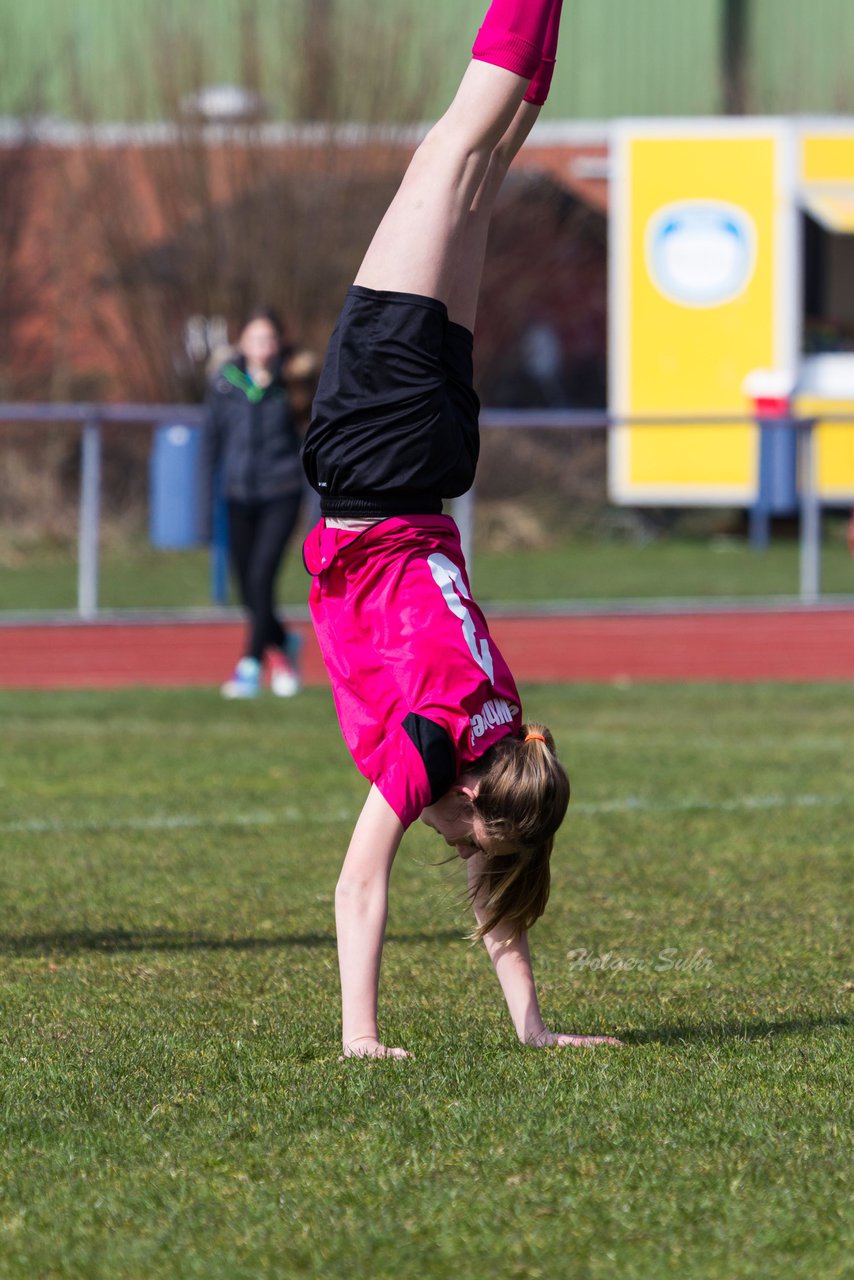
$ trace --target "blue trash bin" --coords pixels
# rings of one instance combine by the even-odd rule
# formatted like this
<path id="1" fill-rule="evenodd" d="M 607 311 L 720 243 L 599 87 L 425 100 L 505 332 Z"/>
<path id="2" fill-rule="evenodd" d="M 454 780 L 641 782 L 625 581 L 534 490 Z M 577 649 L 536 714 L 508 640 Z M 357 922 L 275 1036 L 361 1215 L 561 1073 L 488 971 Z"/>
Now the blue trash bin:
<path id="1" fill-rule="evenodd" d="M 783 424 L 785 420 L 770 424 L 760 419 L 759 502 L 764 510 L 773 515 L 790 515 L 798 510 L 797 461 L 797 428 Z"/>
<path id="2" fill-rule="evenodd" d="M 160 549 L 185 549 L 194 547 L 205 541 L 203 477 L 202 472 L 203 450 L 203 433 L 201 429 L 177 424 L 156 428 L 150 462 L 150 539 L 153 546 Z"/>

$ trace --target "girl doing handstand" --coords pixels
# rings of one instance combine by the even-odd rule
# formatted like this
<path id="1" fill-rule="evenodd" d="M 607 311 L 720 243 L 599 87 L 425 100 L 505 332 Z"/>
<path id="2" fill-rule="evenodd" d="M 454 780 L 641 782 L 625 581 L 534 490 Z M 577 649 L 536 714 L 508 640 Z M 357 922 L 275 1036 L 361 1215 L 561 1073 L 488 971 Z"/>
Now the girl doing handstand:
<path id="1" fill-rule="evenodd" d="M 456 526 L 442 511 L 442 500 L 465 492 L 473 481 L 478 452 L 478 401 L 472 386 L 472 337 L 491 212 L 505 173 L 540 111 L 554 67 L 561 0 L 493 0 L 453 104 L 420 145 L 362 263 L 330 342 L 304 448 L 305 472 L 321 498 L 322 519 L 306 540 L 304 560 L 313 577 L 310 606 L 344 736 L 358 766 L 372 785 L 350 842 L 336 890 L 336 919 L 343 1008 L 343 1047 L 346 1056 L 406 1057 L 406 1050 L 384 1045 L 377 1023 L 378 988 L 391 867 L 404 831 L 419 816 L 465 858 L 477 930 L 491 957 L 519 1040 L 535 1046 L 617 1043 L 608 1037 L 561 1035 L 547 1028 L 539 1010 L 526 933 L 546 907 L 552 844 L 569 802 L 569 783 L 547 728 L 523 722 L 517 687 L 471 595 Z"/>

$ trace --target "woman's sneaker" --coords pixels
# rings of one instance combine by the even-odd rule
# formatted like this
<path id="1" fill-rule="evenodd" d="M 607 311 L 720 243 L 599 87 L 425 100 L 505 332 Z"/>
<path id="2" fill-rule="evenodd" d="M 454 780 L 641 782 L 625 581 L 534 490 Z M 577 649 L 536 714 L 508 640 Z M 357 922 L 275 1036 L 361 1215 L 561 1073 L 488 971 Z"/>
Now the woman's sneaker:
<path id="1" fill-rule="evenodd" d="M 238 663 L 230 680 L 221 686 L 221 696 L 230 699 L 244 699 L 257 697 L 260 692 L 260 682 L 261 666 L 257 659 L 250 657 L 244 657 Z"/>
<path id="2" fill-rule="evenodd" d="M 269 652 L 270 686 L 272 693 L 279 697 L 291 697 L 298 693 L 301 687 L 299 668 L 299 657 L 302 647 L 302 637 L 296 633 L 291 632 L 286 635 L 283 649 L 274 649 Z"/>

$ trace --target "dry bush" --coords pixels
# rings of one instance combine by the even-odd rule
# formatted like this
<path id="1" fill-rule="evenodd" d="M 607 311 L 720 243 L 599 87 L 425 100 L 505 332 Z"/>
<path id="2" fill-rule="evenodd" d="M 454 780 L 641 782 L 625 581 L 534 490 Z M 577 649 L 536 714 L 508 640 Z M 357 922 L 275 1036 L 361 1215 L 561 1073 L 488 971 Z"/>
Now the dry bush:
<path id="1" fill-rule="evenodd" d="M 434 50 L 411 34 L 421 15 L 403 6 L 397 22 L 370 10 L 344 41 L 326 0 L 305 5 L 305 30 L 294 29 L 294 6 L 282 6 L 281 29 L 259 27 L 248 4 L 237 29 L 241 83 L 255 105 L 254 114 L 237 124 L 212 126 L 186 106 L 213 78 L 204 32 L 177 25 L 163 5 L 148 50 L 133 49 L 120 69 L 129 116 L 141 117 L 154 97 L 168 123 L 130 141 L 126 130 L 110 139 L 92 123 L 90 143 L 56 164 L 61 172 L 61 221 L 44 264 L 60 281 L 42 281 L 42 292 L 52 287 L 56 311 L 52 375 L 19 382 L 37 396 L 152 401 L 197 401 L 204 393 L 207 357 L 225 324 L 233 340 L 242 317 L 257 302 L 273 303 L 289 318 L 294 338 L 322 350 L 344 293 L 412 150 L 388 131 L 341 125 L 347 119 L 371 125 L 422 118 L 442 61 L 437 30 Z M 524 378 L 524 340 L 531 323 L 554 324 L 565 356 L 556 403 L 600 404 L 604 349 L 604 224 L 549 182 L 525 177 L 511 182 L 494 225 L 478 337 L 478 380 L 486 403 L 548 404 L 551 393 Z M 499 497 L 523 474 L 591 475 L 601 464 L 601 450 L 553 435 L 543 442 L 513 438 L 501 469 L 485 458 L 480 488 Z M 148 433 L 117 433 L 105 455 L 105 519 L 145 521 Z M 0 472 L 0 501 L 20 521 L 37 506 L 49 524 L 61 507 L 74 519 L 76 499 L 76 435 L 69 434 L 49 466 L 58 473 L 54 493 L 33 487 L 32 501 L 6 502 L 9 485 Z M 289 101 L 306 125 L 293 133 L 269 123 L 265 106 L 278 96 Z M 88 382 L 72 364 L 72 347 L 82 328 L 91 333 Z M 75 75 L 78 115 L 94 122 L 97 104 L 80 69 Z M 282 84 L 272 86 L 261 43 L 281 50 Z M 27 217 L 8 203 L 0 212 L 0 237 Z M 22 497 L 26 487 L 17 460 L 6 469 Z M 44 456 L 33 443 L 33 465 L 41 468 Z M 15 160 L 25 171 L 32 146 Z M 8 324 L 22 332 L 17 313 Z"/>
<path id="2" fill-rule="evenodd" d="M 481 297 L 476 352 L 478 385 L 484 404 L 503 407 L 598 409 L 605 405 L 607 266 L 605 218 L 570 196 L 546 176 L 522 173 L 509 179 L 494 218 Z M 477 482 L 480 537 L 496 548 L 543 546 L 570 530 L 590 527 L 606 503 L 606 437 L 598 430 L 484 430 Z M 546 337 L 546 359 L 538 358 L 530 343 L 538 332 Z"/>
<path id="3" fill-rule="evenodd" d="M 261 27 L 252 6 L 244 6 L 234 36 L 239 47 L 240 85 L 252 107 L 249 117 L 232 124 L 212 124 L 191 108 L 212 77 L 206 34 L 195 27 L 177 27 L 164 9 L 156 9 L 149 56 L 128 61 L 126 93 L 131 113 L 140 112 L 155 79 L 154 97 L 171 124 L 148 144 L 116 149 L 87 148 L 81 182 L 101 265 L 91 280 L 100 340 L 121 369 L 121 398 L 176 400 L 198 397 L 204 390 L 204 357 L 199 343 L 186 342 L 188 322 L 200 316 L 215 334 L 224 321 L 233 339 L 244 314 L 258 302 L 273 303 L 290 319 L 296 336 L 319 345 L 325 341 L 365 245 L 405 167 L 406 153 L 398 147 L 354 145 L 353 131 L 336 127 L 342 116 L 368 124 L 387 118 L 410 119 L 422 114 L 432 79 L 430 49 L 414 68 L 409 50 L 416 16 L 413 12 L 392 24 L 370 10 L 348 34 L 346 57 L 328 0 L 314 0 L 303 9 L 304 30 L 295 27 L 293 7 L 282 6 L 278 19 Z M 268 124 L 266 103 L 280 92 L 311 127 L 292 131 Z M 281 49 L 283 85 L 269 86 L 269 47 Z M 94 119 L 97 106 L 78 85 L 78 113 Z"/>

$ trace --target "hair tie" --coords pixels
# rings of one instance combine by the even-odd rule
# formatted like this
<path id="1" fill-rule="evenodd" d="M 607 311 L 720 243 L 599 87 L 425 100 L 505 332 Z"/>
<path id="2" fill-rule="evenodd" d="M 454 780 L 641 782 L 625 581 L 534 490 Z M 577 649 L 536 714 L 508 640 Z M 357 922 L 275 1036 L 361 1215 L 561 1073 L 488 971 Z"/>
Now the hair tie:
<path id="1" fill-rule="evenodd" d="M 544 735 L 534 732 L 529 732 L 524 739 L 524 744 L 532 740 L 537 740 L 546 743 L 546 739 Z"/>

